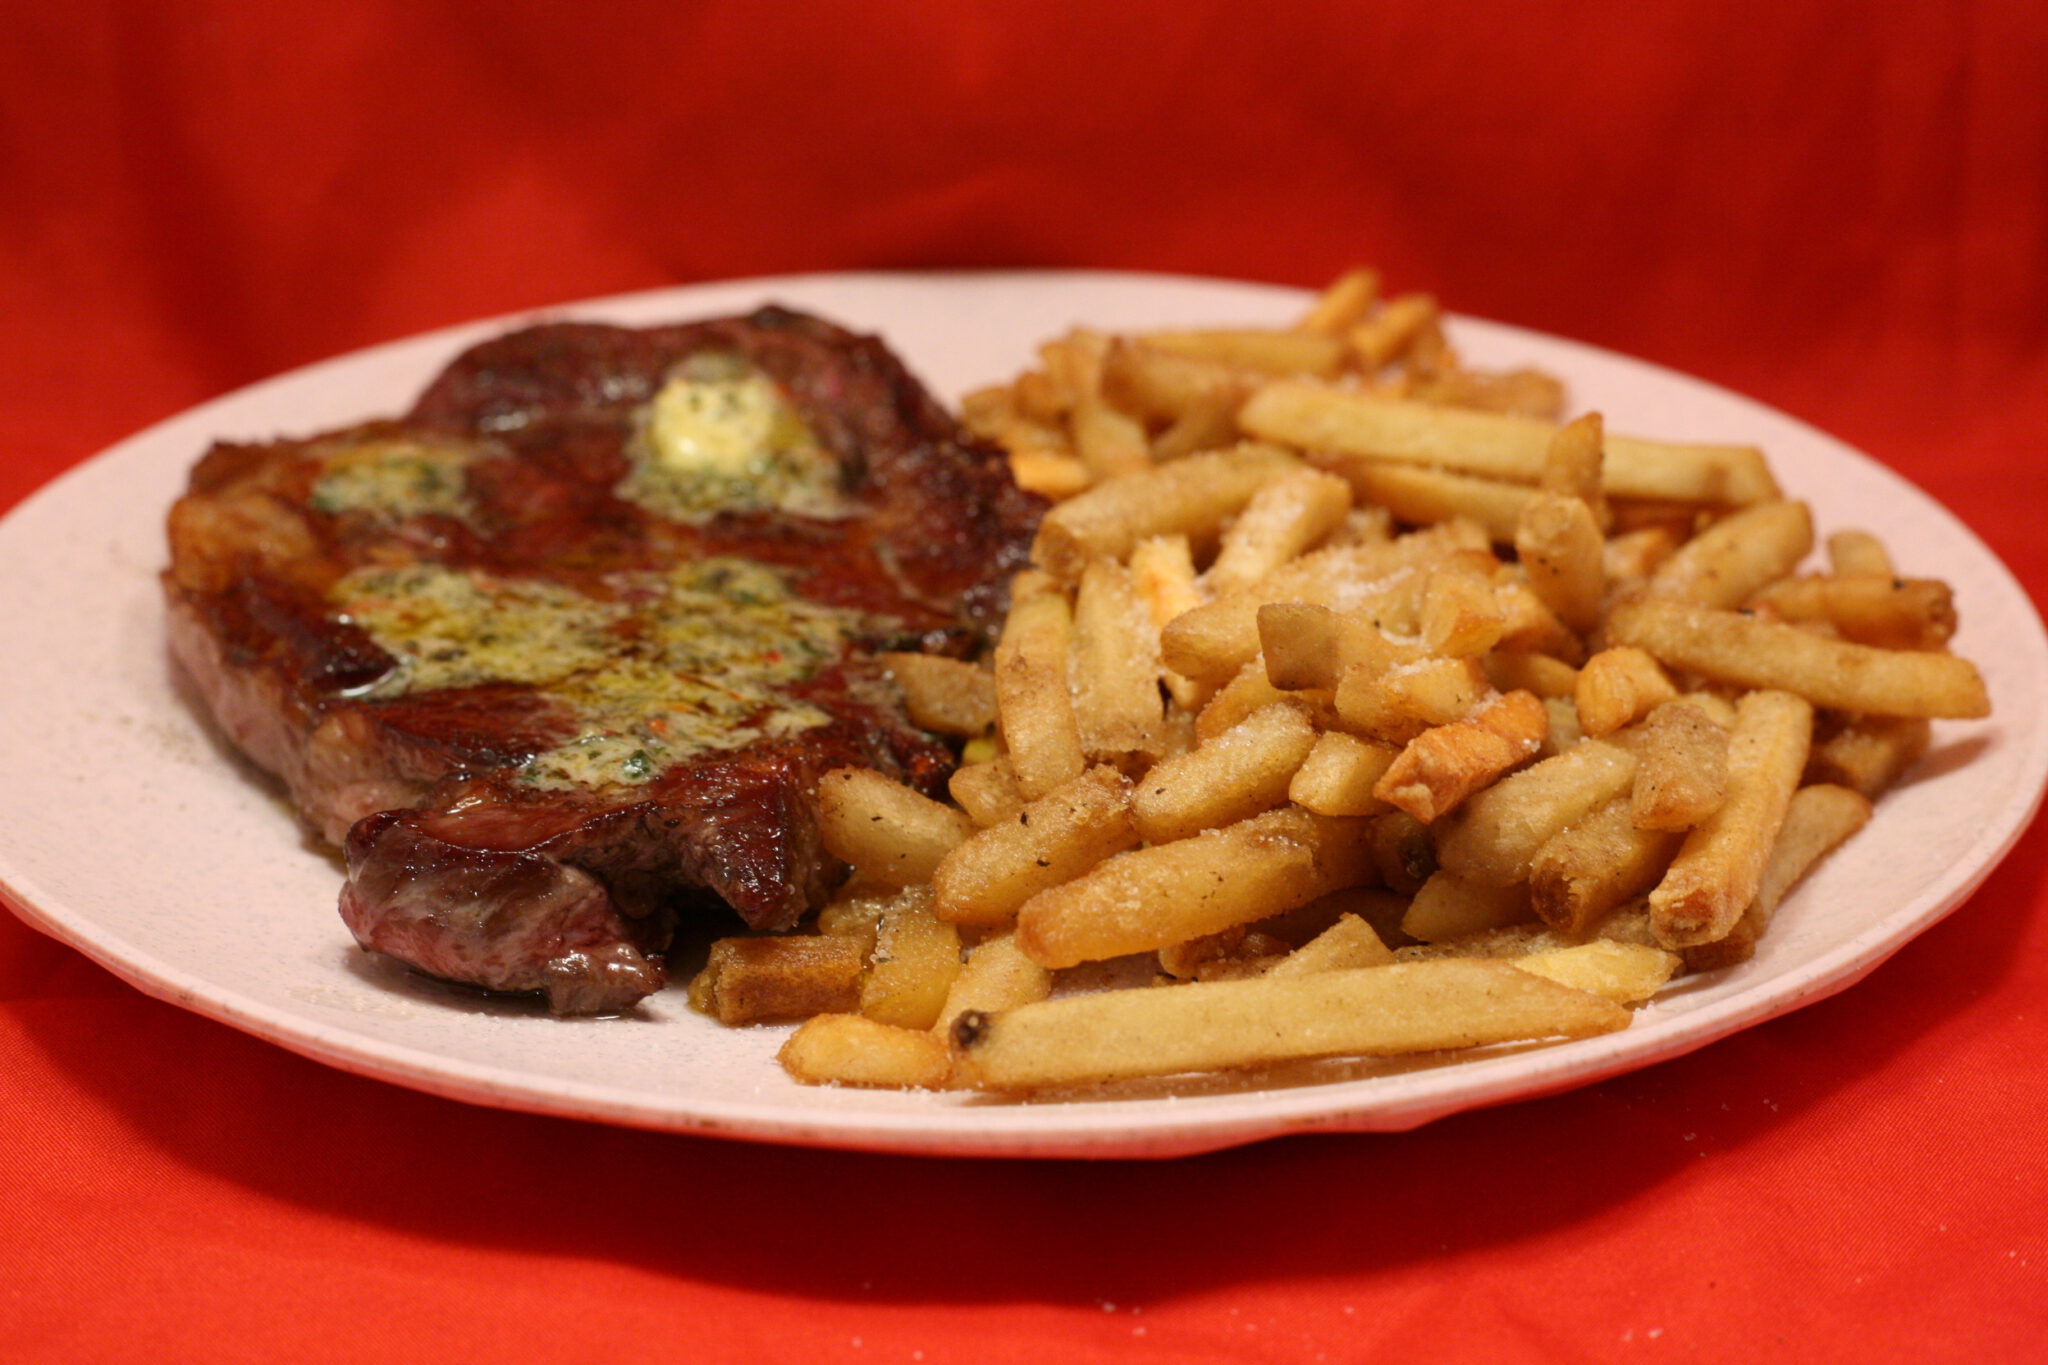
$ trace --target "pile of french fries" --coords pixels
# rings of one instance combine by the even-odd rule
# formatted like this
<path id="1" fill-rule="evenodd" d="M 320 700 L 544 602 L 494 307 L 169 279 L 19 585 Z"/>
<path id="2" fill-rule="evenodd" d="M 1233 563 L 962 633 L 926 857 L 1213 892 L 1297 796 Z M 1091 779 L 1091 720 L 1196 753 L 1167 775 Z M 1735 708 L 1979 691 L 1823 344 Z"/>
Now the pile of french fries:
<path id="1" fill-rule="evenodd" d="M 1957 617 L 1945 583 L 1902 577 L 1877 539 L 1849 530 L 1827 539 L 1825 570 L 1801 574 L 1816 538 L 1807 506 L 1783 498 L 1758 450 L 1608 435 L 1597 413 L 1559 424 L 1562 390 L 1548 376 L 1463 369 L 1426 298 L 1381 299 L 1371 271 L 1337 281 L 1294 328 L 1108 336 L 1081 330 L 1041 347 L 1041 367 L 967 401 L 969 420 L 1007 445 L 1019 480 L 1053 498 L 990 660 L 890 657 L 913 719 L 965 743 L 948 804 L 865 769 L 832 772 L 818 790 L 824 845 L 854 871 L 805 934 L 719 941 L 691 990 L 694 1005 L 731 1025 L 803 1018 L 780 1059 L 798 1081 L 1030 1094 L 1137 1078 L 1583 1037 L 1615 1030 L 1674 976 L 1745 961 L 1793 884 L 1869 818 L 1871 802 L 1926 749 L 1932 719 L 1988 715 L 1982 678 L 1947 648 Z"/>

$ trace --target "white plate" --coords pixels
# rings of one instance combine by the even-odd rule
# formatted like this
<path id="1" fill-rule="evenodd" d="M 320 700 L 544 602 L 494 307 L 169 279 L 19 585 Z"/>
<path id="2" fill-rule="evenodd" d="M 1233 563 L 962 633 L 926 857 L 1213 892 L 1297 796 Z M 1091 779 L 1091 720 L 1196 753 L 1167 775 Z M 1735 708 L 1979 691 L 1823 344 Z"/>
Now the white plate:
<path id="1" fill-rule="evenodd" d="M 1568 378 L 1576 407 L 1602 409 L 1612 430 L 1762 444 L 1791 494 L 1812 499 L 1823 528 L 1865 526 L 1897 548 L 1911 570 L 1955 583 L 1965 622 L 1956 646 L 1984 668 L 1997 712 L 1990 722 L 1938 727 L 1937 747 L 1863 834 L 1796 893 L 1753 962 L 1669 990 L 1621 1034 L 1449 1063 L 1308 1067 L 1285 1083 L 1032 1106 L 954 1096 L 797 1087 L 772 1062 L 783 1029 L 725 1030 L 687 1012 L 677 989 L 649 1001 L 643 1020 L 559 1021 L 522 1004 L 481 1001 L 379 964 L 355 949 L 335 910 L 338 868 L 308 842 L 268 784 L 231 761 L 176 684 L 165 658 L 155 575 L 163 560 L 161 517 L 209 439 L 296 435 L 399 410 L 459 347 L 521 319 L 501 319 L 386 345 L 283 376 L 204 405 L 122 443 L 43 490 L 0 525 L 0 774 L 0 889 L 23 916 L 146 991 L 341 1068 L 465 1100 L 654 1128 L 836 1147 L 956 1154 L 1155 1156 L 1201 1151 L 1302 1130 L 1402 1130 L 1471 1107 L 1560 1090 L 1681 1053 L 1849 985 L 1964 899 L 2015 841 L 2039 801 L 2048 765 L 2048 642 L 2027 597 L 1995 557 L 1946 511 L 1878 464 L 1791 418 L 1695 380 L 1598 350 L 1497 325 L 1460 321 L 1455 339 L 1477 364 L 1539 364 Z M 1294 290 L 1186 278 L 1080 273 L 799 276 L 660 291 L 561 309 L 555 314 L 643 323 L 741 311 L 773 298 L 883 334 L 943 396 L 1007 377 L 1029 362 L 1033 344 L 1078 322 L 1110 327 L 1283 321 L 1305 302 Z"/>

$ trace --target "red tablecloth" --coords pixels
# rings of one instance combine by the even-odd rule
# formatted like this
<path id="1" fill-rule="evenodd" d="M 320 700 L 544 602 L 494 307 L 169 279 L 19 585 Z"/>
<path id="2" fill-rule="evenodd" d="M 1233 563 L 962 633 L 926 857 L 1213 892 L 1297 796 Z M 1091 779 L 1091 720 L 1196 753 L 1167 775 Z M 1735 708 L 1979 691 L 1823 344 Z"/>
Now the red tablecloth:
<path id="1" fill-rule="evenodd" d="M 1468 311 L 1602 343 L 1714 379 L 1808 418 L 1897 467 L 1967 519 L 2042 599 L 2048 369 L 2048 21 L 2032 3 L 1456 4 L 836 4 L 82 3 L 9 6 L 0 43 L 0 508 L 129 431 L 234 386 L 337 352 L 467 317 L 621 290 L 772 271 L 977 265 L 1126 266 L 1316 284 L 1358 260 Z M 1405 1136 L 1300 1138 L 1169 1164 L 983 1163 L 872 1157 L 678 1138 L 473 1108 L 334 1072 L 143 995 L 4 915 L 0 928 L 0 1358 L 39 1361 L 486 1359 L 771 1361 L 2028 1360 L 2048 1354 L 2047 858 L 2031 837 L 1963 908 L 1850 992 L 1675 1062 L 1559 1097 L 1451 1119 Z"/>

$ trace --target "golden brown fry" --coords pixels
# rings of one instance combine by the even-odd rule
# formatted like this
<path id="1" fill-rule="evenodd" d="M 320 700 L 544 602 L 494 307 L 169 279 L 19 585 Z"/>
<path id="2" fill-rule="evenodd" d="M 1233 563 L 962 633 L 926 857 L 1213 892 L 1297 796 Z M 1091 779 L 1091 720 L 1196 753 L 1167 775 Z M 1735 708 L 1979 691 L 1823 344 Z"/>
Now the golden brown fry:
<path id="1" fill-rule="evenodd" d="M 1923 755 L 1931 741 L 1931 724 L 1923 718 L 1907 717 L 1862 716 L 1853 718 L 1817 742 L 1809 759 L 1808 781 L 1845 786 L 1872 800 L 1891 787 L 1904 772 Z"/>
<path id="2" fill-rule="evenodd" d="M 1229 450 L 1196 455 L 1135 474 L 1108 480 L 1051 508 L 1042 521 L 1033 546 L 1033 563 L 1062 582 L 1077 582 L 1089 559 L 1100 556 L 1123 561 L 1139 541 L 1155 536 L 1180 534 L 1196 542 L 1212 541 L 1226 520 L 1237 513 L 1272 475 L 1299 466 L 1294 457 L 1274 447 L 1249 443 Z"/>
<path id="3" fill-rule="evenodd" d="M 1210 593 L 1220 595 L 1249 588 L 1266 575 L 1313 546 L 1334 529 L 1351 507 L 1352 493 L 1346 481 L 1318 471 L 1303 469 L 1275 476 L 1259 489 L 1222 534 L 1218 555 L 1202 580 Z"/>
<path id="4" fill-rule="evenodd" d="M 1374 793 L 1423 825 L 1454 811 L 1474 793 L 1535 753 L 1547 732 L 1549 717 L 1543 703 L 1529 692 L 1511 692 L 1489 702 L 1465 720 L 1426 731 L 1409 742 L 1375 786 Z"/>
<path id="5" fill-rule="evenodd" d="M 1019 487 L 1054 501 L 1068 499 L 1091 485 L 1094 479 L 1087 466 L 1079 457 L 1060 447 L 1038 444 L 1021 444 L 1007 437 L 1002 440 L 1008 453 L 1008 461 L 1012 477 Z"/>
<path id="6" fill-rule="evenodd" d="M 1334 701 L 1338 716 L 1347 728 L 1392 743 L 1405 745 L 1426 731 L 1470 717 L 1490 696 L 1491 687 L 1476 659 L 1427 657 L 1393 669 L 1382 669 L 1367 663 L 1347 668 L 1337 687 Z"/>
<path id="7" fill-rule="evenodd" d="M 1828 557 L 1832 573 L 1843 576 L 1864 575 L 1891 577 L 1896 573 L 1891 557 L 1880 540 L 1869 532 L 1857 530 L 1840 530 L 1831 534 L 1826 541 Z"/>
<path id="8" fill-rule="evenodd" d="M 1118 337 L 1105 355 L 1102 379 L 1104 396 L 1123 410 L 1152 422 L 1177 422 L 1199 413 L 1221 413 L 1230 417 L 1230 430 L 1235 433 L 1234 411 L 1262 378 L 1212 360 L 1176 355 Z"/>
<path id="9" fill-rule="evenodd" d="M 1131 782 L 1113 769 L 1098 766 L 1021 808 L 1013 818 L 978 831 L 940 862 L 932 877 L 936 917 L 949 922 L 988 926 L 1006 924 L 1031 896 L 1071 878 L 1139 841 L 1130 812 Z"/>
<path id="10" fill-rule="evenodd" d="M 1866 824 L 1872 811 L 1868 800 L 1856 792 L 1834 785 L 1815 785 L 1797 790 L 1789 802 L 1784 820 L 1759 879 L 1757 893 L 1731 931 L 1720 940 L 1684 949 L 1685 964 L 1692 970 L 1712 970 L 1749 959 L 1783 899 L 1817 861 Z"/>
<path id="11" fill-rule="evenodd" d="M 1158 635 L 1128 569 L 1112 560 L 1091 560 L 1082 575 L 1073 608 L 1073 649 L 1070 664 L 1073 703 L 1084 755 L 1090 760 L 1115 763 L 1155 761 L 1165 752 Z"/>
<path id="12" fill-rule="evenodd" d="M 1750 597 L 1748 605 L 1769 609 L 1788 622 L 1824 622 L 1845 640 L 1884 648 L 1930 650 L 1945 648 L 1958 626 L 1951 586 L 1938 580 L 1896 578 L 1890 575 L 1855 574 L 1787 578 L 1765 586 Z"/>
<path id="13" fill-rule="evenodd" d="M 1423 644 L 1432 654 L 1475 659 L 1493 649 L 1509 631 L 1509 617 L 1489 572 L 1462 559 L 1429 570 L 1424 578 L 1419 624 Z"/>
<path id="14" fill-rule="evenodd" d="M 1369 372 L 1380 369 L 1397 358 L 1437 321 L 1440 310 L 1435 298 L 1422 294 L 1407 294 L 1389 300 L 1376 311 L 1347 330 L 1346 337 L 1362 368 Z"/>
<path id="15" fill-rule="evenodd" d="M 1606 588 L 1605 546 L 1594 511 L 1582 499 L 1540 491 L 1525 505 L 1512 538 L 1532 591 L 1559 619 L 1576 631 L 1589 632 L 1598 621 Z"/>
<path id="16" fill-rule="evenodd" d="M 932 892 L 926 888 L 912 888 L 885 908 L 878 922 L 876 940 L 860 990 L 859 1014 L 881 1023 L 909 1029 L 929 1029 L 936 1020 L 960 967 L 960 937 L 954 925 L 934 917 Z"/>
<path id="17" fill-rule="evenodd" d="M 984 828 L 1012 818 L 1025 802 L 1018 786 L 1014 769 L 1007 756 L 999 756 L 993 759 L 964 764 L 955 770 L 948 782 L 948 793 L 979 827 Z"/>
<path id="18" fill-rule="evenodd" d="M 1583 1037 L 1627 1026 L 1626 1008 L 1498 962 L 1451 959 L 1249 980 L 1110 992 L 1045 1001 L 997 1015 L 964 1014 L 954 1028 L 956 1081 L 978 1089 L 1019 1091 L 1136 1077 L 1241 1067 L 1294 1058 L 1346 1055 L 1393 1055 L 1545 1037 Z"/>
<path id="19" fill-rule="evenodd" d="M 1380 272 L 1360 266 L 1347 271 L 1325 289 L 1308 312 L 1296 325 L 1298 330 L 1332 336 L 1341 336 L 1365 317 L 1377 300 L 1380 289 Z"/>
<path id="20" fill-rule="evenodd" d="M 1012 580 L 1010 612 L 996 650 L 994 672 L 999 723 L 1022 794 L 1028 799 L 1039 797 L 1082 773 L 1086 759 L 1068 680 L 1068 659 L 1073 632 L 1071 608 L 1063 591 L 1045 575 L 1026 570 Z"/>
<path id="21" fill-rule="evenodd" d="M 1460 552 L 1486 549 L 1485 533 L 1470 523 L 1454 522 L 1405 535 L 1389 542 L 1362 542 L 1309 552 L 1274 571 L 1252 587 L 1182 614 L 1161 632 L 1165 664 L 1191 678 L 1217 683 L 1229 678 L 1259 651 L 1259 609 L 1268 604 L 1300 602 L 1349 610 L 1367 607 L 1415 572 Z"/>
<path id="22" fill-rule="evenodd" d="M 1135 786 L 1131 811 L 1141 839 L 1154 845 L 1191 836 L 1203 829 L 1228 824 L 1274 807 L 1286 800 L 1290 781 L 1316 742 L 1316 731 L 1300 706 L 1284 701 L 1265 706 L 1223 733 L 1203 740 L 1196 748 L 1154 765 Z"/>
<path id="23" fill-rule="evenodd" d="M 1497 649 L 1488 653 L 1481 662 L 1492 685 L 1503 693 L 1519 690 L 1531 692 L 1542 699 L 1573 698 L 1581 670 L 1569 663 L 1549 655 L 1523 650 Z"/>
<path id="24" fill-rule="evenodd" d="M 1318 972 L 1387 965 L 1395 961 L 1394 955 L 1368 921 L 1356 914 L 1342 914 L 1327 930 L 1270 967 L 1266 975 L 1282 978 Z"/>
<path id="25" fill-rule="evenodd" d="M 1505 884 L 1526 879 L 1531 860 L 1546 840 L 1593 810 L 1629 790 L 1637 763 L 1628 751 L 1598 740 L 1587 740 L 1566 751 L 1505 778 L 1470 798 L 1436 833 L 1439 866 L 1469 879 Z"/>
<path id="26" fill-rule="evenodd" d="M 858 1004 L 864 960 L 862 941 L 854 936 L 794 935 L 780 937 L 719 939 L 712 944 L 707 964 L 690 986 L 691 1004 L 730 1026 L 799 1018 L 828 1011 L 849 1011 Z"/>
<path id="27" fill-rule="evenodd" d="M 1144 425 L 1136 418 L 1091 395 L 1078 400 L 1069 417 L 1073 448 L 1095 481 L 1143 473 L 1152 467 L 1149 439 Z"/>
<path id="28" fill-rule="evenodd" d="M 1579 671 L 1573 694 L 1581 729 L 1588 735 L 1602 738 L 1645 716 L 1656 707 L 1679 697 L 1679 690 L 1655 659 L 1639 648 L 1620 646 L 1607 648 L 1592 656 Z"/>
<path id="29" fill-rule="evenodd" d="M 1258 710 L 1278 702 L 1291 702 L 1306 708 L 1318 725 L 1333 723 L 1335 717 L 1328 689 L 1283 690 L 1272 685 L 1262 658 L 1256 655 L 1204 705 L 1196 718 L 1194 729 L 1197 740 L 1211 739 L 1238 724 Z"/>
<path id="30" fill-rule="evenodd" d="M 1027 957 L 1017 945 L 1013 934 L 1004 933 L 985 938 L 968 952 L 931 1030 L 943 1040 L 949 1033 L 954 1020 L 969 1010 L 997 1012 L 1047 998 L 1052 988 L 1052 973 Z"/>
<path id="31" fill-rule="evenodd" d="M 1678 833 L 1638 828 L 1631 820 L 1628 802 L 1617 797 L 1549 838 L 1538 850 L 1530 865 L 1531 907 L 1542 920 L 1566 934 L 1580 936 L 1611 911 L 1653 887 L 1668 866 L 1682 839 Z"/>
<path id="32" fill-rule="evenodd" d="M 1349 481 L 1359 500 L 1387 507 L 1398 521 L 1415 525 L 1429 525 L 1461 519 L 1480 525 L 1494 543 L 1512 544 L 1525 509 L 1539 495 L 1527 486 L 1410 464 L 1368 459 L 1332 459 L 1317 453 L 1317 462 Z"/>
<path id="33" fill-rule="evenodd" d="M 1756 504 L 1723 518 L 1678 548 L 1651 576 L 1649 590 L 1652 595 L 1679 599 L 1710 608 L 1734 608 L 1765 585 L 1785 576 L 1810 552 L 1814 541 L 1811 513 L 1804 502 L 1780 501 Z"/>
<path id="34" fill-rule="evenodd" d="M 1156 949 L 1277 913 L 1370 876 L 1369 853 L 1356 823 L 1283 808 L 1179 841 L 1119 854 L 1073 880 L 1034 895 L 1018 912 L 1018 944 L 1034 961 L 1055 968 Z"/>
<path id="35" fill-rule="evenodd" d="M 1256 619 L 1265 674 L 1274 687 L 1287 690 L 1335 688 L 1346 671 L 1362 665 L 1374 674 L 1417 662 L 1427 656 L 1425 646 L 1390 640 L 1368 616 L 1358 611 L 1339 613 L 1330 608 L 1305 602 L 1282 602 L 1259 607 Z"/>
<path id="36" fill-rule="evenodd" d="M 1374 794 L 1374 787 L 1399 755 L 1398 749 L 1333 730 L 1320 734 L 1292 777 L 1285 795 L 1294 803 L 1324 816 L 1364 816 L 1382 813 L 1389 804 Z"/>
<path id="37" fill-rule="evenodd" d="M 857 868 L 867 879 L 900 888 L 928 880 L 941 858 L 976 828 L 966 815 L 919 793 L 897 781 L 869 769 L 843 768 L 826 773 L 818 782 L 817 799 L 820 834 L 827 852 Z"/>
<path id="38" fill-rule="evenodd" d="M 1886 650 L 1820 637 L 1797 627 L 1761 621 L 1735 612 L 1718 611 L 1668 600 L 1645 600 L 1619 605 L 1610 616 L 1607 633 L 1614 642 L 1637 645 L 1670 667 L 1690 670 L 1717 682 L 1797 693 L 1819 706 L 1866 713 L 1937 718 L 1980 718 L 1990 713 L 1990 698 L 1974 665 L 1956 656 L 1931 652 Z"/>
<path id="39" fill-rule="evenodd" d="M 1139 346 L 1158 352 L 1219 363 L 1226 366 L 1269 374 L 1303 374 L 1332 378 L 1343 364 L 1347 347 L 1341 338 L 1302 330 L 1219 329 L 1189 331 L 1158 331 L 1139 334 L 1135 339 Z"/>
<path id="40" fill-rule="evenodd" d="M 1404 935 L 1422 942 L 1436 942 L 1529 919 L 1531 914 L 1530 887 L 1524 882 L 1504 884 L 1469 879 L 1440 869 L 1417 890 L 1400 925 Z"/>
<path id="41" fill-rule="evenodd" d="M 1807 760 L 1813 721 L 1812 707 L 1802 698 L 1787 692 L 1763 691 L 1747 694 L 1737 705 L 1736 725 L 1730 737 L 1727 798 L 1713 816 L 1692 830 L 1649 900 L 1653 930 L 1662 946 L 1679 949 L 1716 941 L 1730 932 L 1757 892 L 1761 874 Z"/>
<path id="42" fill-rule="evenodd" d="M 947 1041 L 928 1031 L 902 1028 L 854 1014 L 824 1013 L 810 1018 L 783 1044 L 776 1057 L 787 1074 L 801 1083 L 904 1089 L 941 1089 L 947 1084 L 953 1063 Z"/>
<path id="43" fill-rule="evenodd" d="M 1689 699 L 1660 704 L 1628 737 L 1638 763 L 1630 804 L 1630 819 L 1643 830 L 1684 831 L 1702 822 L 1718 810 L 1726 796 L 1729 732 Z"/>
<path id="44" fill-rule="evenodd" d="M 1685 965 L 1679 955 L 1650 946 L 1598 940 L 1570 947 L 1552 949 L 1508 960 L 1517 968 L 1624 1005 L 1639 1004 L 1649 999 Z"/>
<path id="45" fill-rule="evenodd" d="M 1254 436 L 1283 445 L 1337 456 L 1395 460 L 1532 485 L 1538 481 L 1556 428 L 1552 423 L 1507 415 L 1446 408 L 1344 390 L 1312 381 L 1290 379 L 1271 382 L 1254 393 L 1240 412 L 1240 425 Z M 1608 434 L 1605 439 L 1603 481 L 1608 496 L 1676 499 L 1695 504 L 1743 505 L 1777 498 L 1777 488 L 1760 453 L 1751 447 L 1671 444 Z"/>
<path id="46" fill-rule="evenodd" d="M 961 736 L 974 736 L 983 732 L 995 721 L 995 689 L 992 675 L 986 669 L 963 661 L 930 654 L 890 652 L 878 656 L 903 691 L 907 711 L 913 723 L 925 729 Z"/>

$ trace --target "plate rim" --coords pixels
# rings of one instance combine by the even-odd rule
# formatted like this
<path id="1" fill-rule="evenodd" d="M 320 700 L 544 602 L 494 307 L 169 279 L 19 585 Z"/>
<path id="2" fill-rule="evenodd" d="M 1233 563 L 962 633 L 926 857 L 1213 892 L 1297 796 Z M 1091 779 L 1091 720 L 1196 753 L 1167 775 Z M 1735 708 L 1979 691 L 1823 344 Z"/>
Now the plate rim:
<path id="1" fill-rule="evenodd" d="M 451 1060 L 437 1053 L 335 1028 L 165 961 L 154 951 L 36 896 L 0 840 L 0 897 L 27 923 L 71 946 L 143 992 L 344 1071 L 471 1103 L 669 1131 L 783 1144 L 887 1152 L 983 1156 L 1178 1156 L 1304 1131 L 1393 1131 L 1416 1127 L 1448 1114 L 1566 1090 L 1677 1056 L 1850 987 L 1969 898 L 2025 835 L 2048 786 L 2048 727 L 2040 727 L 2020 759 L 2028 780 L 1977 833 L 1955 875 L 1787 974 L 1779 992 L 1744 991 L 1704 1010 L 1637 1021 L 1620 1033 L 1515 1054 L 1542 1061 L 1504 1074 L 1490 1057 L 1437 1067 L 1404 1104 L 1375 1106 L 1366 1093 L 1341 1103 L 1356 1081 L 1251 1090 L 1185 1102 L 1222 1113 L 1204 1118 L 1164 1106 L 1133 1112 L 1134 1125 L 1108 1130 L 1078 1128 L 1061 1117 L 1119 1099 L 1052 1104 L 994 1104 L 914 1111 L 819 1110 L 788 1118 L 788 1105 L 704 1104 L 687 1113 L 613 1086 L 540 1078 L 490 1064 Z M 61 472 L 0 517 L 0 546 L 106 467 L 147 453 L 170 434 L 342 366 L 406 348 L 452 350 L 496 331 L 544 319 L 593 316 L 669 306 L 702 311 L 694 296 L 733 293 L 767 295 L 822 286 L 1124 284 L 1309 299 L 1310 291 L 1256 281 L 1144 271 L 994 269 L 947 271 L 825 271 L 697 282 L 527 308 L 387 340 L 295 367 L 169 415 Z M 1591 344 L 1507 324 L 1460 316 L 1453 324 L 1591 357 L 1681 383 L 1794 428 L 1941 517 L 2025 608 L 2025 650 L 2048 662 L 2048 636 L 2031 597 L 1996 553 L 1947 507 L 1887 465 L 1798 418 L 1706 379 Z M 953 1122 L 959 1114 L 1006 1115 L 992 1128 Z"/>

